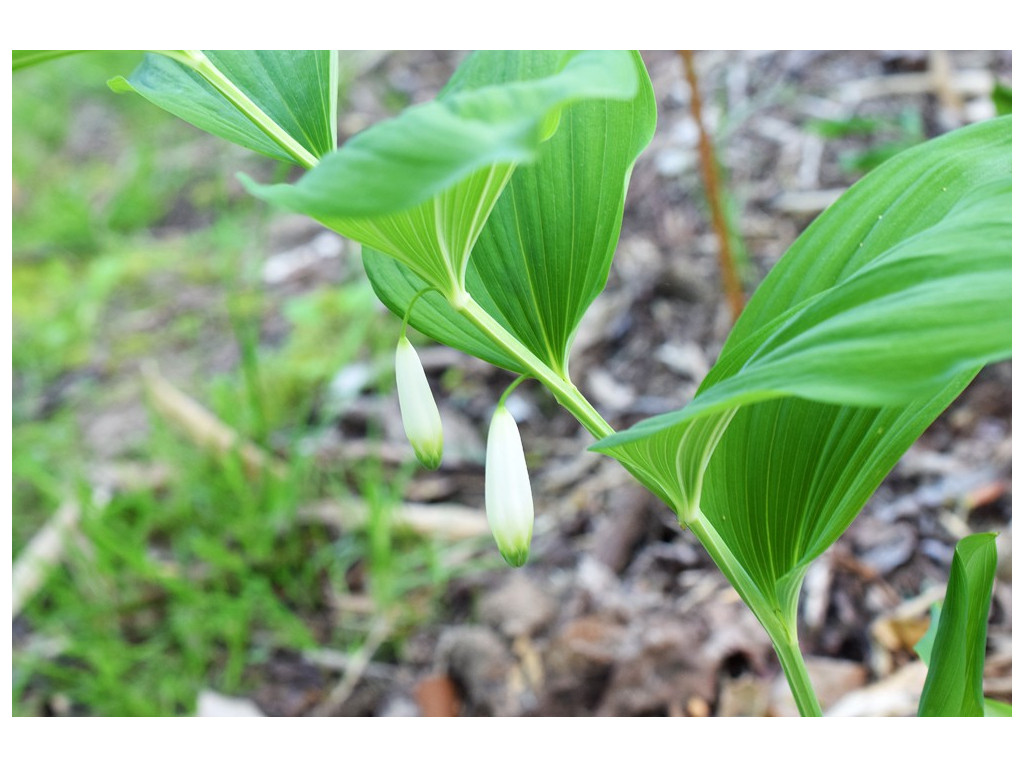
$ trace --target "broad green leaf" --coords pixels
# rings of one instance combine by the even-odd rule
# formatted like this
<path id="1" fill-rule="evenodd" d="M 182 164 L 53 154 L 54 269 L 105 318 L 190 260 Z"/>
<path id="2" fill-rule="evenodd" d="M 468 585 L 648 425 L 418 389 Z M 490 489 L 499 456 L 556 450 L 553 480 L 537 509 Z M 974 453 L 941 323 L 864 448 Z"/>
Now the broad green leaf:
<path id="1" fill-rule="evenodd" d="M 587 307 L 604 287 L 620 229 L 626 185 L 635 159 L 653 136 L 656 115 L 653 93 L 642 61 L 636 52 L 626 59 L 634 69 L 640 86 L 631 100 L 597 98 L 579 101 L 563 109 L 554 135 L 541 146 L 533 163 L 518 168 L 492 212 L 474 248 L 467 270 L 466 288 L 484 309 L 553 370 L 565 376 L 571 339 Z M 412 315 L 412 325 L 442 342 L 516 372 L 520 368 L 450 308 L 436 302 L 422 309 L 418 303 Z M 371 250 L 364 250 L 364 264 L 381 300 L 400 315 L 424 283 L 411 275 L 398 280 L 395 271 L 410 272 Z M 492 68 L 463 69 L 453 80 L 453 89 L 495 77 L 526 77 L 549 71 L 558 65 L 558 55 L 548 52 L 525 52 L 505 56 Z"/>
<path id="2" fill-rule="evenodd" d="M 135 92 L 165 110 L 208 132 L 265 155 L 291 162 L 302 162 L 285 144 L 290 141 L 313 160 L 335 150 L 337 139 L 336 127 L 338 84 L 337 56 L 332 51 L 203 51 L 206 62 L 182 52 L 147 53 L 139 67 L 127 78 L 117 77 L 110 80 L 110 87 L 117 92 Z M 261 122 L 230 88 L 221 87 L 226 83 L 235 87 L 268 121 Z M 216 71 L 207 69 L 207 61 Z"/>
<path id="3" fill-rule="evenodd" d="M 473 252 L 473 264 L 479 277 L 480 290 L 472 295 L 539 358 L 566 378 L 570 343 L 585 311 L 605 286 L 620 231 L 627 184 L 635 160 L 654 135 L 656 112 L 654 95 L 639 54 L 633 55 L 641 86 L 631 101 L 594 100 L 580 103 L 565 111 L 555 136 L 543 146 L 536 163 L 519 169 L 499 200 Z"/>
<path id="4" fill-rule="evenodd" d="M 502 368 L 518 373 L 523 373 L 518 362 L 497 348 L 485 334 L 455 312 L 445 298 L 437 292 L 424 293 L 417 301 L 410 317 L 410 325 L 440 342 Z M 380 301 L 397 315 L 403 317 L 413 297 L 427 286 L 425 281 L 395 259 L 363 246 L 364 266 Z"/>
<path id="5" fill-rule="evenodd" d="M 983 677 L 988 617 L 997 558 L 994 534 L 983 533 L 969 536 L 959 542 L 955 550 L 946 594 L 930 650 L 925 645 L 921 650 L 928 652 L 928 671 L 918 710 L 919 716 L 982 716 L 986 713 L 983 692 Z"/>
<path id="6" fill-rule="evenodd" d="M 859 182 L 808 229 L 767 277 L 736 324 L 716 364 L 687 408 L 643 422 L 594 446 L 619 459 L 674 507 L 682 520 L 713 541 L 713 553 L 748 601 L 759 602 L 762 622 L 766 614 L 795 619 L 796 595 L 807 565 L 837 539 L 901 455 L 958 394 L 983 364 L 1010 356 L 1010 119 L 1006 118 L 960 130 L 903 153 Z"/>
<path id="7" fill-rule="evenodd" d="M 436 100 L 410 108 L 393 120 L 385 121 L 354 137 L 294 185 L 249 186 L 258 196 L 314 218 L 375 251 L 398 260 L 424 282 L 454 300 L 467 286 L 467 272 L 471 253 L 493 207 L 517 165 L 536 160 L 544 142 L 560 124 L 560 113 L 583 101 L 632 100 L 638 89 L 638 72 L 631 54 L 619 51 L 557 52 L 511 52 L 483 51 L 469 57 L 453 77 L 451 84 Z"/>

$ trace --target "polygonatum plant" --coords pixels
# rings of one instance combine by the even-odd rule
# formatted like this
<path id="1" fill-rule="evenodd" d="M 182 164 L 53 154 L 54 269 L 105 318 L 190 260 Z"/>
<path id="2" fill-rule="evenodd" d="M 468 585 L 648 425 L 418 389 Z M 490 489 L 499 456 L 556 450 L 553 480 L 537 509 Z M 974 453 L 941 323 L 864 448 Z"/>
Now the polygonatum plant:
<path id="1" fill-rule="evenodd" d="M 367 129 L 336 148 L 337 64 L 333 53 L 319 51 L 151 52 L 132 76 L 110 81 L 115 90 L 131 90 L 219 137 L 308 169 L 295 183 L 268 185 L 242 179 L 252 195 L 315 220 L 363 245 L 363 263 L 378 298 L 404 321 L 396 359 L 405 426 L 423 464 L 437 466 L 443 442 L 437 409 L 404 326 L 518 375 L 497 406 L 488 443 L 486 504 L 500 551 L 513 566 L 527 561 L 534 509 L 521 439 L 503 401 L 520 380 L 535 378 L 598 440 L 592 448 L 619 461 L 666 504 L 704 546 L 770 635 L 802 714 L 821 714 L 796 639 L 800 588 L 808 566 L 842 534 L 903 453 L 986 365 L 1011 355 L 1011 116 L 969 126 L 905 151 L 859 181 L 805 231 L 766 277 L 735 324 L 716 363 L 687 406 L 615 432 L 570 380 L 568 362 L 574 334 L 586 310 L 605 286 L 621 225 L 626 190 L 633 164 L 655 133 L 654 93 L 640 54 L 620 51 L 482 51 L 468 56 L 436 98 Z M 921 714 L 975 714 L 979 702 L 945 679 L 966 669 L 951 633 L 983 631 L 988 596 L 972 597 L 967 611 L 952 580 L 944 617 L 956 615 L 958 630 L 938 630 Z M 49 59 L 49 52 L 29 52 L 14 63 Z M 970 670 L 977 677 L 979 647 L 972 643 Z M 967 558 L 981 546 L 972 540 L 957 554 Z"/>

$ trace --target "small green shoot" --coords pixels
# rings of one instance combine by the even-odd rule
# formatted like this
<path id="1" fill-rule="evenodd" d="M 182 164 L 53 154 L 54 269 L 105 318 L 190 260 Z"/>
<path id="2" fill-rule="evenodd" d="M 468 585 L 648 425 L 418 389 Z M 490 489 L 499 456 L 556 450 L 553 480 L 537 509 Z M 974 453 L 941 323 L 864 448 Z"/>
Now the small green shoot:
<path id="1" fill-rule="evenodd" d="M 983 678 L 988 618 L 997 558 L 994 534 L 974 534 L 963 539 L 956 545 L 946 596 L 941 608 L 936 606 L 932 613 L 932 622 L 927 633 L 915 647 L 917 653 L 929 667 L 919 706 L 919 716 L 1001 716 L 1009 714 L 1009 705 L 985 699 L 983 695 Z"/>

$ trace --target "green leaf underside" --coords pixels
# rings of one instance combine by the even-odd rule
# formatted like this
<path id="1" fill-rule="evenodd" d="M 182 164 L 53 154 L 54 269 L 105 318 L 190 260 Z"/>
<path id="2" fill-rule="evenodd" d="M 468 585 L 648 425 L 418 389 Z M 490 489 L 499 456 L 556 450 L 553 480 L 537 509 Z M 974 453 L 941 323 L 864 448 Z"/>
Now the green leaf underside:
<path id="1" fill-rule="evenodd" d="M 453 290 L 463 283 L 472 247 L 485 223 L 490 212 L 513 170 L 512 164 L 504 163 L 485 167 L 471 173 L 456 185 L 437 194 L 434 198 L 409 210 L 362 219 L 322 220 L 325 224 L 393 260 L 409 265 L 410 272 L 422 278 L 424 286 L 430 285 L 446 291 Z"/>
<path id="2" fill-rule="evenodd" d="M 987 712 L 983 694 L 983 676 L 988 617 L 997 559 L 994 534 L 982 533 L 969 536 L 960 541 L 955 550 L 948 586 L 927 662 L 929 667 L 919 706 L 919 716 L 982 716 Z"/>
<path id="3" fill-rule="evenodd" d="M 412 274 L 399 285 L 415 282 L 413 275 L 451 298 L 474 281 L 468 274 L 470 255 L 485 223 L 517 164 L 535 161 L 552 129 L 561 125 L 560 115 L 592 101 L 630 103 L 641 79 L 631 54 L 619 51 L 561 52 L 485 52 L 470 55 L 437 100 L 415 107 L 354 137 L 296 184 L 265 187 L 249 184 L 254 194 L 310 216 L 367 247 L 367 262 L 373 262 L 376 252 L 399 260 Z M 374 282 L 385 303 L 404 313 L 408 298 Z M 436 338 L 445 328 L 427 329 L 415 315 L 411 324 Z M 370 275 L 394 271 L 367 266 Z"/>
<path id="4" fill-rule="evenodd" d="M 637 89 L 636 76 L 627 53 L 590 51 L 572 55 L 550 52 L 551 65 L 543 75 L 534 71 L 532 78 L 481 84 L 480 79 L 458 74 L 452 79 L 463 87 L 449 88 L 435 100 L 413 107 L 354 136 L 296 184 L 257 188 L 261 196 L 322 220 L 341 220 L 374 216 L 408 210 L 456 184 L 471 173 L 495 164 L 530 161 L 543 138 L 544 119 L 553 111 L 574 101 L 591 98 L 630 99 Z M 471 55 L 459 69 L 479 71 L 484 76 L 493 71 L 508 71 L 504 60 L 526 53 L 487 51 Z"/>
<path id="5" fill-rule="evenodd" d="M 626 186 L 634 160 L 653 135 L 655 116 L 653 92 L 640 56 L 634 53 L 628 60 L 641 84 L 632 100 L 594 99 L 576 102 L 562 110 L 555 134 L 539 148 L 533 163 L 518 167 L 493 210 L 474 248 L 466 274 L 466 288 L 484 309 L 553 370 L 565 375 L 570 341 L 587 307 L 604 287 L 620 228 Z M 510 370 L 520 372 L 519 364 L 499 351 L 459 315 L 436 301 L 428 307 L 414 309 L 410 324 L 442 342 Z M 558 65 L 559 54 L 552 52 L 519 52 L 499 57 L 474 71 L 463 67 L 451 81 L 455 87 L 471 86 L 484 77 L 536 77 Z M 409 271 L 364 248 L 364 263 L 379 296 L 393 310 L 401 314 L 423 282 L 412 276 L 397 281 L 395 271 Z"/>
<path id="6" fill-rule="evenodd" d="M 902 154 L 863 179 L 806 231 L 768 276 L 737 323 L 718 361 L 687 408 L 650 419 L 598 443 L 594 448 L 620 460 L 685 518 L 699 513 L 712 525 L 757 591 L 751 596 L 770 612 L 792 613 L 805 567 L 839 537 L 900 456 L 971 380 L 983 364 L 1010 356 L 1010 123 L 1008 118 L 963 129 Z"/>
<path id="7" fill-rule="evenodd" d="M 269 117 L 316 158 L 335 150 L 338 77 L 336 55 L 330 51 L 203 51 L 211 63 L 238 87 Z M 128 78 L 116 77 L 109 83 L 115 91 L 133 91 L 158 106 L 203 130 L 267 156 L 291 162 L 296 160 L 199 74 L 181 62 L 156 53 L 147 53 L 139 67 Z"/>
<path id="8" fill-rule="evenodd" d="M 429 292 L 422 295 L 417 301 L 410 317 L 410 325 L 440 342 L 497 366 L 516 373 L 525 373 L 517 361 L 495 347 L 485 334 L 453 311 L 446 298 L 435 292 Z M 363 262 L 376 294 L 383 304 L 398 316 L 403 316 L 410 302 L 428 283 L 396 260 L 364 246 L 363 251 Z"/>
<path id="9" fill-rule="evenodd" d="M 633 57 L 642 84 L 632 101 L 596 100 L 578 103 L 563 113 L 557 132 L 542 148 L 536 163 L 518 169 L 495 209 L 475 248 L 472 261 L 488 301 L 477 291 L 472 295 L 537 356 L 557 372 L 566 375 L 571 340 L 587 308 L 605 286 L 620 231 L 627 184 L 635 159 L 653 137 L 656 115 L 654 96 L 639 54 Z"/>
<path id="10" fill-rule="evenodd" d="M 700 510 L 724 539 L 762 595 L 774 608 L 791 610 L 806 567 L 843 533 L 902 455 L 975 376 L 973 371 L 956 377 L 934 396 L 896 407 L 878 408 L 843 406 L 792 398 L 777 399 L 740 409 L 732 419 L 704 474 Z"/>

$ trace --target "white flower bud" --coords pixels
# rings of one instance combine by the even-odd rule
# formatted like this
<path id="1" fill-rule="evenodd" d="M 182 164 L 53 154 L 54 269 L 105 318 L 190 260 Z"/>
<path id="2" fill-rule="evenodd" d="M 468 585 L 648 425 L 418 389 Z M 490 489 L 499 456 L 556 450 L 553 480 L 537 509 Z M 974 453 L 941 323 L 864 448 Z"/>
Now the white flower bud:
<path id="1" fill-rule="evenodd" d="M 533 500 L 521 437 L 515 420 L 504 404 L 500 404 L 495 411 L 490 424 L 488 436 L 485 473 L 485 499 L 487 518 L 501 555 L 510 566 L 517 567 L 524 565 L 529 555 L 534 516 Z"/>
<path id="2" fill-rule="evenodd" d="M 419 357 L 408 339 L 403 335 L 398 343 L 395 359 L 397 386 L 404 429 L 420 463 L 428 469 L 437 469 L 441 462 L 443 450 L 443 434 L 440 416 Z"/>

